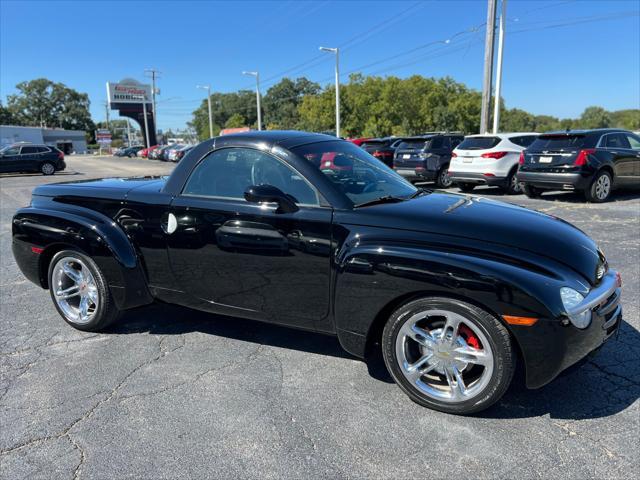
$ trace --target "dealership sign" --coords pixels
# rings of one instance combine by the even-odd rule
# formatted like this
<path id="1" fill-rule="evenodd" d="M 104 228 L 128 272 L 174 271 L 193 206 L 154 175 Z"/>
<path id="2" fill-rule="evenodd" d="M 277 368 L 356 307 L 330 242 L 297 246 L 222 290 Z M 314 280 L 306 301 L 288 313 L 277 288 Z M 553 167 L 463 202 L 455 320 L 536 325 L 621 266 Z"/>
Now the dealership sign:
<path id="1" fill-rule="evenodd" d="M 95 133 L 97 143 L 105 145 L 110 145 L 112 141 L 112 137 L 111 132 L 107 129 L 98 129 Z"/>
<path id="2" fill-rule="evenodd" d="M 151 103 L 152 95 L 151 86 L 134 82 L 121 83 L 107 82 L 107 96 L 109 104 L 141 104 L 143 98 L 147 103 Z"/>

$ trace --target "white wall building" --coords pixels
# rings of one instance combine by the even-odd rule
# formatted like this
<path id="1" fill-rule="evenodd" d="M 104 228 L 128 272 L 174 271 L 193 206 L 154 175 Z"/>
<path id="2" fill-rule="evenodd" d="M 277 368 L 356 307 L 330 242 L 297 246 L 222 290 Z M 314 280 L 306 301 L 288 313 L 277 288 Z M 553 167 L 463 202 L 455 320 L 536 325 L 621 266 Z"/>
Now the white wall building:
<path id="1" fill-rule="evenodd" d="M 84 131 L 18 126 L 10 126 L 0 125 L 0 146 L 21 142 L 25 142 L 43 144 L 56 147 L 61 150 L 66 154 L 73 153 L 87 153 L 87 145 Z"/>

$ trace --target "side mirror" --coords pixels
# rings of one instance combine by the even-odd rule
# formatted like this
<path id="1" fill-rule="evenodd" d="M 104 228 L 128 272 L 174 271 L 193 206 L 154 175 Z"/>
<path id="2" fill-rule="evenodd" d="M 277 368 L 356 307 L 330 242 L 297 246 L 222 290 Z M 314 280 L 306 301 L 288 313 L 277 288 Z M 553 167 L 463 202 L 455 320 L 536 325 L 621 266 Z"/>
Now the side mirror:
<path id="1" fill-rule="evenodd" d="M 291 213 L 299 210 L 293 198 L 283 192 L 275 186 L 263 184 L 250 186 L 244 191 L 244 197 L 248 202 L 255 203 L 278 203 L 278 211 L 281 213 Z"/>

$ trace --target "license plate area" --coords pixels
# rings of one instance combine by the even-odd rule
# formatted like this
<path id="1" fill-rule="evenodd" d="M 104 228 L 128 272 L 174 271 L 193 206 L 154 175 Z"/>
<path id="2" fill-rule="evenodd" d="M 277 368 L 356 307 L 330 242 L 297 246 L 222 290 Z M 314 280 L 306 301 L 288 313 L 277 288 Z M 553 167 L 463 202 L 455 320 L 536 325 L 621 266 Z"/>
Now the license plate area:
<path id="1" fill-rule="evenodd" d="M 553 157 L 549 156 L 540 156 L 539 159 L 539 163 L 542 163 L 547 164 L 552 163 L 553 159 Z"/>

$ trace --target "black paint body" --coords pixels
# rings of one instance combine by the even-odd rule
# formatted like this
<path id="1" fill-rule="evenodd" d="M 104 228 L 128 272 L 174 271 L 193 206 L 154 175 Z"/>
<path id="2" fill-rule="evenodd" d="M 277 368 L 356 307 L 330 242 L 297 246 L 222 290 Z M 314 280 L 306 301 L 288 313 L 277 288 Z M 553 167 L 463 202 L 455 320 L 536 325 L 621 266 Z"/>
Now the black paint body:
<path id="1" fill-rule="evenodd" d="M 403 202 L 355 208 L 314 165 L 290 152 L 295 145 L 336 140 L 332 137 L 294 132 L 250 132 L 205 141 L 189 152 L 168 178 L 105 179 L 40 186 L 34 192 L 31 206 L 18 211 L 13 220 L 13 250 L 18 264 L 28 279 L 47 289 L 46 267 L 53 254 L 66 246 L 75 246 L 90 255 L 103 270 L 120 309 L 132 308 L 158 300 L 216 313 L 270 322 L 337 335 L 345 350 L 364 358 L 375 342 L 390 312 L 407 299 L 427 295 L 450 296 L 476 304 L 500 318 L 505 315 L 536 317 L 540 319 L 533 327 L 507 325 L 525 360 L 528 387 L 538 387 L 552 380 L 558 373 L 601 345 L 612 332 L 601 329 L 604 320 L 596 314 L 591 326 L 583 331 L 563 323 L 563 307 L 558 293 L 562 285 L 583 291 L 596 283 L 596 268 L 604 261 L 593 241 L 578 229 L 557 218 L 499 202 L 470 196 L 433 192 Z M 322 204 L 287 213 L 241 200 L 227 200 L 181 195 L 182 189 L 193 168 L 211 152 L 231 145 L 266 150 L 289 164 L 320 191 Z M 176 230 L 167 234 L 167 218 L 172 212 L 178 220 Z M 45 249 L 39 254 L 32 253 L 33 246 Z"/>

